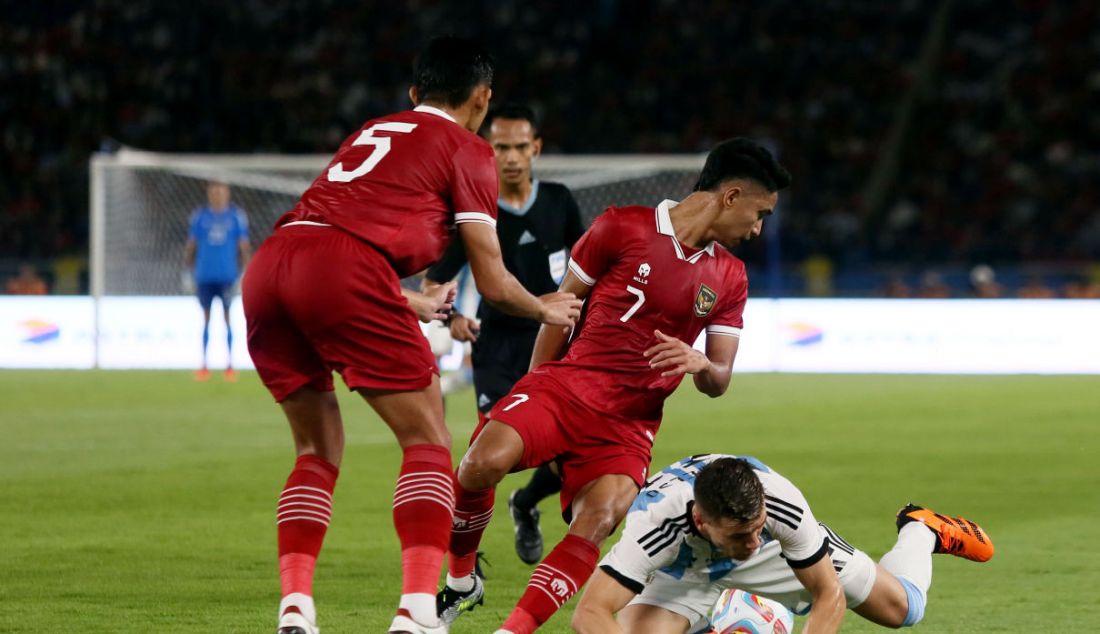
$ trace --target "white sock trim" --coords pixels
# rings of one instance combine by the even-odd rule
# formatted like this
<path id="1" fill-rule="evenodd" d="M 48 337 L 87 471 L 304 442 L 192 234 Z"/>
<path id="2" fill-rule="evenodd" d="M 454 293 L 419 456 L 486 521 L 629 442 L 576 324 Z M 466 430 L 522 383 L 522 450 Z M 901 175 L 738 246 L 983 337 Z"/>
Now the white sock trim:
<path id="1" fill-rule="evenodd" d="M 408 594 L 404 594 L 400 597 L 399 607 L 408 611 L 412 619 L 417 623 L 423 626 L 432 627 L 439 627 L 439 620 L 436 610 L 435 595 L 426 593 L 412 593 Z"/>
<path id="2" fill-rule="evenodd" d="M 474 589 L 475 583 L 473 576 L 469 575 L 459 578 L 452 577 L 448 572 L 446 579 L 446 585 L 452 589 L 461 592 L 468 592 Z"/>
<path id="3" fill-rule="evenodd" d="M 280 603 L 279 610 L 279 617 L 281 618 L 284 612 L 291 606 L 296 607 L 301 614 L 312 624 L 316 624 L 316 612 L 314 602 L 311 596 L 301 593 L 292 593 L 283 597 Z"/>

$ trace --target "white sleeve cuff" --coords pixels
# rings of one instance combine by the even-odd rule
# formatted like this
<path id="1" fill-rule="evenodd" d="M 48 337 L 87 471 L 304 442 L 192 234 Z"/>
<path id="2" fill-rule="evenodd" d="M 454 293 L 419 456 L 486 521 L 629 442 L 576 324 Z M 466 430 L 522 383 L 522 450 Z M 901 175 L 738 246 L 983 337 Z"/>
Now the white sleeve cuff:
<path id="1" fill-rule="evenodd" d="M 457 212 L 455 215 L 455 223 L 458 224 L 476 222 L 486 224 L 495 228 L 497 223 L 495 218 L 486 213 L 480 212 Z"/>
<path id="2" fill-rule="evenodd" d="M 706 331 L 708 335 L 711 334 L 738 337 L 740 337 L 742 329 L 730 326 L 720 325 L 711 325 L 706 327 Z"/>
<path id="3" fill-rule="evenodd" d="M 588 286 L 593 286 L 597 280 L 590 276 L 577 264 L 575 260 L 570 259 L 568 267 L 582 282 Z"/>

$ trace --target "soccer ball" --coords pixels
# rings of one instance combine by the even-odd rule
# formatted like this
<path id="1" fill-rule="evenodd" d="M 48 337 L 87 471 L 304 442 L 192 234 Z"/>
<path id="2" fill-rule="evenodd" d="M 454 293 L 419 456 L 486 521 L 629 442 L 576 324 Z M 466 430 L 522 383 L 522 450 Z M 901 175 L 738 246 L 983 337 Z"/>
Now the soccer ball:
<path id="1" fill-rule="evenodd" d="M 794 622 L 793 614 L 784 606 L 778 602 L 736 589 L 727 589 L 721 595 L 712 610 L 710 619 L 714 634 L 788 634 L 793 632 Z"/>

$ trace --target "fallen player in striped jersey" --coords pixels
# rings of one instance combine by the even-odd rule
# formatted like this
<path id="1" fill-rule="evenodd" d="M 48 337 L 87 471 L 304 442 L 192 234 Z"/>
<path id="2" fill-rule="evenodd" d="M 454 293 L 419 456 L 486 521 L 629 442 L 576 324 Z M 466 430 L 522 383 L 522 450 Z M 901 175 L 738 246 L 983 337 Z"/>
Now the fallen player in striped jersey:
<path id="1" fill-rule="evenodd" d="M 837 632 L 846 606 L 871 622 L 894 628 L 913 625 L 922 619 L 932 576 L 932 553 L 945 553 L 984 562 L 993 556 L 993 545 L 982 529 L 967 519 L 946 517 L 910 503 L 897 513 L 898 541 L 877 564 L 814 517 L 803 494 L 791 482 L 756 459 L 718 454 L 705 454 L 686 458 L 661 471 L 647 482 L 628 513 L 622 537 L 601 562 L 572 617 L 576 632 L 641 632 L 663 634 L 709 631 L 707 615 L 724 589 L 736 588 L 778 601 L 799 615 L 809 614 L 803 633 Z"/>

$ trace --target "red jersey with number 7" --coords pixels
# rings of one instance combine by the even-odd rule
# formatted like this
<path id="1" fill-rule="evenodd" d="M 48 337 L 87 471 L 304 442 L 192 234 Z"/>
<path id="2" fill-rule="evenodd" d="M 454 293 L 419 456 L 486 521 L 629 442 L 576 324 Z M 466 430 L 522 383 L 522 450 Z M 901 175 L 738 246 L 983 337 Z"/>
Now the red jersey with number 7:
<path id="1" fill-rule="evenodd" d="M 401 278 L 417 273 L 438 261 L 454 234 L 455 225 L 466 221 L 496 225 L 498 184 L 492 148 L 485 140 L 462 127 L 443 110 L 423 105 L 414 109 L 368 121 L 360 130 L 346 139 L 326 168 L 301 197 L 297 205 L 278 220 L 275 227 L 302 221 L 334 225 L 365 241 L 384 254 Z"/>
<path id="2" fill-rule="evenodd" d="M 740 336 L 748 283 L 744 263 L 715 242 L 698 251 L 680 243 L 675 236 L 668 211 L 678 203 L 666 200 L 656 207 L 612 207 L 600 215 L 571 251 L 570 271 L 591 288 L 580 330 L 561 360 L 541 364 L 532 374 L 547 374 L 592 409 L 628 419 L 659 421 L 665 399 L 675 390 L 683 377 L 661 377 L 662 370 L 652 370 L 642 352 L 658 343 L 654 330 L 691 344 L 705 328 L 709 336 Z"/>

